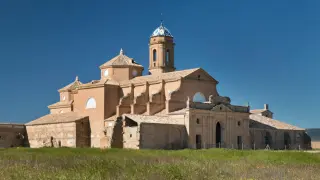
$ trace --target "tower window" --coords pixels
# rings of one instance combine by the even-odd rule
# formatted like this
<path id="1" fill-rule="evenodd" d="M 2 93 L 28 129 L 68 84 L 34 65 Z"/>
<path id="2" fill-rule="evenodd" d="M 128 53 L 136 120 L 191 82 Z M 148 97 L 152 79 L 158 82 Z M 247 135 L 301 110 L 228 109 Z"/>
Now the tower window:
<path id="1" fill-rule="evenodd" d="M 196 123 L 199 124 L 200 124 L 200 120 L 198 119 L 196 119 Z"/>
<path id="2" fill-rule="evenodd" d="M 155 49 L 153 51 L 153 61 L 156 61 L 157 59 L 157 53 Z"/>
<path id="3" fill-rule="evenodd" d="M 166 65 L 169 65 L 170 55 L 170 51 L 168 49 L 166 52 Z"/>

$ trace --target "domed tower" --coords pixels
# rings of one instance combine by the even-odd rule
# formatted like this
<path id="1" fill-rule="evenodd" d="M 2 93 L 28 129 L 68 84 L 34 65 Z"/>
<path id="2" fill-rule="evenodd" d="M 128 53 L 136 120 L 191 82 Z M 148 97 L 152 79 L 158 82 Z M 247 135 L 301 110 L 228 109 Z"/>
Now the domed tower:
<path id="1" fill-rule="evenodd" d="M 169 30 L 161 24 L 159 27 L 155 29 L 150 38 L 149 47 L 149 73 L 154 74 L 152 75 L 157 74 L 174 71 L 175 70 L 174 61 L 174 46 L 175 44 L 173 40 L 173 37 Z"/>

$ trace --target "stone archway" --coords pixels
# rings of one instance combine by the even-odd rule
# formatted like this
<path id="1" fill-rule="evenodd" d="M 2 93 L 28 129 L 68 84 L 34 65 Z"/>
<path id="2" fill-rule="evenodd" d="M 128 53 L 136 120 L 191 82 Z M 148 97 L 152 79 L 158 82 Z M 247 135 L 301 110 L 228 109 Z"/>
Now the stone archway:
<path id="1" fill-rule="evenodd" d="M 221 125 L 219 121 L 216 125 L 216 147 L 220 147 L 219 148 L 221 147 L 222 136 Z"/>

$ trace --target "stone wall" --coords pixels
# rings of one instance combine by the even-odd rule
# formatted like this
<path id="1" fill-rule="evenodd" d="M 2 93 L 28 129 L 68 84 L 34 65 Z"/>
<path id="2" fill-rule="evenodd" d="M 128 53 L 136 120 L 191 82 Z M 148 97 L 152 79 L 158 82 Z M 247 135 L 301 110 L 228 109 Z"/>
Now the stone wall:
<path id="1" fill-rule="evenodd" d="M 90 127 L 89 120 L 90 119 L 86 118 L 81 121 L 76 121 L 76 147 L 90 147 L 90 139 L 91 141 L 90 134 Z"/>
<path id="2" fill-rule="evenodd" d="M 164 124 L 159 124 L 144 123 L 140 124 L 140 133 L 136 132 L 136 134 L 131 138 L 139 138 L 140 136 L 139 147 L 141 149 L 182 149 L 187 147 L 187 137 L 188 137 L 185 126 L 184 125 Z M 129 133 L 135 133 L 133 132 L 137 129 L 128 129 Z M 138 141 L 129 141 L 135 143 Z M 127 134 L 123 137 L 127 138 Z"/>
<path id="3" fill-rule="evenodd" d="M 190 111 L 188 122 L 186 122 L 186 125 L 189 126 L 189 148 L 213 148 L 217 147 L 230 148 L 236 148 L 240 144 L 249 144 L 249 126 L 248 113 L 232 112 L 217 112 L 202 110 L 195 109 Z M 248 146 L 243 148 L 249 148 Z"/>
<path id="4" fill-rule="evenodd" d="M 312 141 L 311 144 L 312 149 L 320 149 L 320 141 Z"/>
<path id="5" fill-rule="evenodd" d="M 24 143 L 27 138 L 25 126 L 22 124 L 0 124 L 0 148 L 5 148 L 14 147 L 25 146 L 25 144 Z"/>
<path id="6" fill-rule="evenodd" d="M 270 129 L 264 128 L 266 129 L 250 128 L 251 145 L 252 149 L 265 149 L 267 146 L 271 149 L 299 149 L 299 147 L 305 149 L 307 145 L 303 137 L 304 131 L 298 130 L 290 130 Z"/>

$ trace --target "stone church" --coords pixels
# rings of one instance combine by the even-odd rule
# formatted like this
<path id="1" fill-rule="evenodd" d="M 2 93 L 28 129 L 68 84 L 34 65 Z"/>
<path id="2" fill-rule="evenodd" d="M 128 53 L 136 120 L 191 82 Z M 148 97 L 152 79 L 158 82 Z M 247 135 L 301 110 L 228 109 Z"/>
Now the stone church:
<path id="1" fill-rule="evenodd" d="M 222 148 L 261 149 L 259 148 L 285 149 L 308 148 L 310 140 L 303 129 L 273 119 L 273 114 L 266 103 L 264 109 L 251 110 L 249 106 L 232 105 L 229 97 L 221 96 L 217 91 L 217 86 L 219 82 L 202 68 L 198 68 L 182 70 L 176 70 L 175 57 L 175 44 L 174 37 L 166 27 L 162 24 L 154 30 L 149 40 L 149 75 L 143 75 L 144 67 L 128 55 L 121 49 L 118 55 L 106 62 L 100 66 L 100 78 L 83 84 L 78 77 L 68 85 L 58 90 L 60 98 L 59 102 L 48 106 L 50 113 L 23 125 L 25 129 L 23 145 L 33 148 L 48 147 L 85 147 L 108 148 L 113 147 L 120 148 L 147 149 Z M 19 146 L 11 143 L 16 135 L 13 127 L 0 124 L 0 138 L 0 146 Z M 5 135 L 7 140 L 1 140 Z M 2 132 L 6 132 L 4 136 L 1 136 Z"/>

